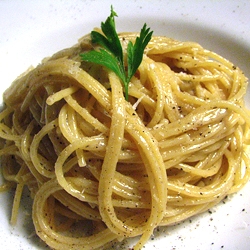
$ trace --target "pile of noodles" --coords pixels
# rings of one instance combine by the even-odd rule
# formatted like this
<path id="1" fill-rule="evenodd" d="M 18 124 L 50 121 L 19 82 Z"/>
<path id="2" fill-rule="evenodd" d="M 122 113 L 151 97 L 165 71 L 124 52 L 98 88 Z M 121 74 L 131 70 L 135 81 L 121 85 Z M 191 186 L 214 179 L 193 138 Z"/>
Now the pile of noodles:
<path id="1" fill-rule="evenodd" d="M 215 53 L 204 49 L 196 43 L 176 41 L 165 37 L 153 37 L 147 47 L 141 64 L 129 85 L 129 101 L 125 101 L 122 85 L 118 77 L 103 67 L 91 63 L 81 62 L 79 54 L 92 48 L 89 36 L 85 36 L 73 47 L 59 52 L 18 78 L 4 94 L 5 107 L 0 116 L 0 136 L 5 144 L 0 151 L 3 175 L 6 181 L 1 190 L 16 187 L 11 220 L 15 224 L 23 187 L 27 185 L 33 199 L 32 217 L 37 235 L 53 249 L 93 249 L 109 247 L 113 242 L 141 235 L 134 249 L 141 249 L 157 226 L 170 225 L 207 210 L 219 202 L 227 195 L 238 191 L 249 180 L 250 172 L 248 154 L 250 115 L 243 101 L 247 86 L 247 79 L 239 68 Z M 137 34 L 125 33 L 120 35 L 124 49 L 130 39 L 134 41 Z"/>

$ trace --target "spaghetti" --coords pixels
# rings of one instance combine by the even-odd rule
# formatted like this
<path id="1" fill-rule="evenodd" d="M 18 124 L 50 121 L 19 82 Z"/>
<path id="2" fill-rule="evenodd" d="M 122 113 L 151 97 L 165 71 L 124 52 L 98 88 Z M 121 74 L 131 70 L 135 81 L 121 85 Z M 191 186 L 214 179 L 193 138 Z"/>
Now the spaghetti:
<path id="1" fill-rule="evenodd" d="M 113 242 L 141 235 L 133 249 L 141 249 L 156 227 L 171 225 L 207 210 L 219 202 L 227 195 L 238 191 L 249 180 L 250 172 L 248 154 L 250 115 L 243 101 L 248 82 L 241 70 L 225 59 L 193 42 L 182 42 L 163 37 L 153 37 L 147 47 L 140 66 L 129 85 L 129 102 L 124 99 L 122 86 L 117 76 L 100 66 L 85 62 L 81 62 L 79 54 L 91 49 L 90 36 L 85 36 L 73 47 L 59 52 L 48 58 L 35 68 L 18 78 L 4 94 L 5 109 L 1 112 L 0 136 L 4 141 L 4 145 L 0 151 L 3 173 L 6 183 L 1 190 L 16 186 L 15 201 L 13 205 L 11 223 L 16 223 L 19 204 L 24 186 L 29 188 L 33 201 L 32 217 L 37 235 L 53 249 L 95 249 L 109 247 Z M 119 34 L 124 48 L 129 41 L 134 41 L 137 34 L 131 33 Z"/>

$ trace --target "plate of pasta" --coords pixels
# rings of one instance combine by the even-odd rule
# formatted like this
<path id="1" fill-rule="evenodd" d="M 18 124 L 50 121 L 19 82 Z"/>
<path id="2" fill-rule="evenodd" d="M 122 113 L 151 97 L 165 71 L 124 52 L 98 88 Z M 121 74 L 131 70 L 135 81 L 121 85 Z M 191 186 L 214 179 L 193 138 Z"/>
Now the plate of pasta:
<path id="1" fill-rule="evenodd" d="M 250 3 L 246 1 L 120 1 L 26 1 L 0 1 L 1 102 L 0 123 L 1 156 L 0 216 L 1 220 L 0 241 L 3 249 L 93 249 L 223 249 L 234 249 L 247 250 L 250 244 L 250 201 L 249 197 L 250 181 L 250 90 L 248 86 L 250 75 Z"/>

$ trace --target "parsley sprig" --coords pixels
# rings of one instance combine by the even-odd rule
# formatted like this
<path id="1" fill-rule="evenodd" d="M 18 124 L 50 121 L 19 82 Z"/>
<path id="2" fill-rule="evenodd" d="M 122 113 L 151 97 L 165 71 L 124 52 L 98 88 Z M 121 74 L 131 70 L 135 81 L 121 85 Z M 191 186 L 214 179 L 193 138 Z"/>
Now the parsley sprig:
<path id="1" fill-rule="evenodd" d="M 132 77 L 140 65 L 143 57 L 144 50 L 147 45 L 151 39 L 153 32 L 147 27 L 146 22 L 140 32 L 140 36 L 136 38 L 134 45 L 130 40 L 127 47 L 127 72 L 125 66 L 122 46 L 118 35 L 116 31 L 115 22 L 115 17 L 118 16 L 111 5 L 111 12 L 110 16 L 105 20 L 107 21 L 101 23 L 101 29 L 103 34 L 96 31 L 92 31 L 91 34 L 92 43 L 100 45 L 102 47 L 98 50 L 92 50 L 85 53 L 80 54 L 82 60 L 85 61 L 95 63 L 106 67 L 115 73 L 121 80 L 124 85 L 125 99 L 128 100 L 128 89 L 129 83 Z"/>

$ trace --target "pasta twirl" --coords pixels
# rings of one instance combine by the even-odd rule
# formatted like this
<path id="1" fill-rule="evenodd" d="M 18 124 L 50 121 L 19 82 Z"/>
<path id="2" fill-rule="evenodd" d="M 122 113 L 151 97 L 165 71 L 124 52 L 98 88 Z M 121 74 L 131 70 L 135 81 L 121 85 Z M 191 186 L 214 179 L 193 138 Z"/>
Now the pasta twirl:
<path id="1" fill-rule="evenodd" d="M 46 59 L 38 66 L 17 79 L 4 94 L 5 107 L 1 114 L 0 135 L 5 143 L 1 150 L 3 176 L 7 182 L 1 190 L 16 186 L 15 201 L 13 205 L 11 222 L 15 225 L 23 186 L 29 187 L 33 201 L 33 220 L 36 232 L 52 249 L 95 249 L 108 247 L 113 242 L 136 236 L 141 236 L 133 249 L 141 249 L 156 227 L 171 225 L 207 210 L 219 202 L 227 195 L 238 191 L 249 179 L 250 174 L 248 153 L 250 116 L 244 102 L 248 81 L 241 70 L 225 59 L 193 42 L 182 42 L 163 37 L 153 37 L 147 47 L 140 66 L 129 85 L 129 102 L 124 99 L 122 86 L 117 76 L 100 66 L 81 61 L 78 54 L 91 48 L 89 36 L 85 36 L 73 47 L 59 52 Z M 135 33 L 122 33 L 120 38 L 124 47 L 136 38 Z"/>

